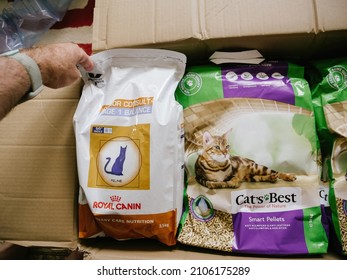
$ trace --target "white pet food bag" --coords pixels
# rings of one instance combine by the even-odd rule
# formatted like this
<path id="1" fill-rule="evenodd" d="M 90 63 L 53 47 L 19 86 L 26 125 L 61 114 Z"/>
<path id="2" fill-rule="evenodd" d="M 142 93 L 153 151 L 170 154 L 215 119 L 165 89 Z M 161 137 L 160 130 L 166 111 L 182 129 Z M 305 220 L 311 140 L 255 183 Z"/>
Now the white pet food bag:
<path id="1" fill-rule="evenodd" d="M 184 73 L 186 58 L 183 54 L 171 51 L 147 49 L 112 49 L 93 55 L 95 66 L 92 73 L 81 72 L 85 83 L 80 101 L 74 116 L 74 126 L 77 149 L 77 162 L 80 188 L 79 195 L 79 238 L 86 238 L 108 236 L 118 240 L 145 238 L 154 238 L 167 245 L 174 245 L 176 241 L 176 233 L 182 210 L 182 202 L 184 177 L 183 162 L 184 147 L 183 126 L 183 111 L 181 105 L 175 101 L 174 92 Z"/>

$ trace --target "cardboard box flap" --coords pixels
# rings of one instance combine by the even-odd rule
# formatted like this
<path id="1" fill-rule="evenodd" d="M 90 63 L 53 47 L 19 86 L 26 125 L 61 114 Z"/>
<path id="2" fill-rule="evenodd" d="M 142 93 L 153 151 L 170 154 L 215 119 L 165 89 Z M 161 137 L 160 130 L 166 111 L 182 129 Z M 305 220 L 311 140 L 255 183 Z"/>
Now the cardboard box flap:
<path id="1" fill-rule="evenodd" d="M 93 47 L 95 51 L 117 47 L 155 44 L 193 39 L 205 41 L 210 39 L 244 37 L 258 35 L 268 35 L 288 33 L 316 33 L 316 22 L 313 1 L 309 0 L 300 0 L 288 1 L 284 0 L 234 1 L 219 0 L 211 1 L 196 0 L 192 1 L 179 0 L 175 1 L 165 0 L 121 1 L 100 0 L 96 2 L 96 7 L 94 11 Z M 129 23 L 126 27 L 123 23 Z"/>

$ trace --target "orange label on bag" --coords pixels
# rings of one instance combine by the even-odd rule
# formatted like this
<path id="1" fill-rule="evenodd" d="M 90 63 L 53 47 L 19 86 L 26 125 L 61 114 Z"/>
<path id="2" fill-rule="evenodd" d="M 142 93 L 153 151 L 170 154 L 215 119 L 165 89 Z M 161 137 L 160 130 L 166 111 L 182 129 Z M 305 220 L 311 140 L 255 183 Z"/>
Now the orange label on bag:
<path id="1" fill-rule="evenodd" d="M 150 176 L 149 172 L 150 168 L 149 142 L 150 128 L 150 124 L 139 124 L 134 126 L 116 126 L 92 125 L 90 133 L 90 162 L 88 183 L 88 187 L 120 189 L 129 190 L 145 190 L 150 188 Z"/>
<path id="2" fill-rule="evenodd" d="M 176 230 L 175 226 L 176 222 L 176 211 L 169 211 L 171 212 L 156 214 L 125 215 L 95 215 L 95 219 L 102 228 L 106 235 L 120 240 L 123 239 L 135 239 L 144 237 L 157 239 L 166 244 L 171 246 L 176 244 Z"/>

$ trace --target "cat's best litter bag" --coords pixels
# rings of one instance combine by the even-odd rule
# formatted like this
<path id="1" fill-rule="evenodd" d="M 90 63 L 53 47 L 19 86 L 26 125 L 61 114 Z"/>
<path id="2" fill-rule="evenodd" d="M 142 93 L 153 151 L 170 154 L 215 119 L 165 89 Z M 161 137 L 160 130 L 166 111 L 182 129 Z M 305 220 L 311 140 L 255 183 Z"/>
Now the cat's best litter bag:
<path id="1" fill-rule="evenodd" d="M 322 222 L 322 203 L 320 197 L 320 187 L 319 144 L 317 138 L 310 91 L 307 81 L 303 77 L 303 68 L 297 65 L 281 62 L 266 62 L 259 65 L 216 65 L 190 67 L 180 83 L 176 93 L 176 99 L 184 106 L 185 144 L 185 164 L 187 175 L 187 183 L 184 200 L 185 208 L 182 218 L 178 237 L 178 241 L 185 244 L 236 253 L 282 255 L 326 253 L 328 243 L 326 230 Z"/>
<path id="2" fill-rule="evenodd" d="M 95 67 L 92 73 L 82 73 L 85 83 L 80 101 L 74 116 L 74 125 L 77 149 L 77 163 L 80 188 L 79 197 L 79 238 L 106 236 L 119 240 L 143 238 L 156 239 L 167 245 L 175 245 L 177 230 L 182 210 L 182 202 L 184 178 L 183 161 L 184 146 L 183 129 L 183 107 L 175 100 L 174 93 L 179 81 L 184 74 L 186 58 L 183 54 L 166 50 L 138 49 L 112 49 L 93 55 Z"/>
<path id="3" fill-rule="evenodd" d="M 321 143 L 322 153 L 324 161 L 328 163 L 327 168 L 327 179 L 330 184 L 329 199 L 331 214 L 332 227 L 334 230 L 331 240 L 334 247 L 344 254 L 347 254 L 347 178 L 346 174 L 347 170 L 347 57 L 321 60 L 311 62 L 307 76 L 312 90 L 313 102 L 319 139 Z"/>

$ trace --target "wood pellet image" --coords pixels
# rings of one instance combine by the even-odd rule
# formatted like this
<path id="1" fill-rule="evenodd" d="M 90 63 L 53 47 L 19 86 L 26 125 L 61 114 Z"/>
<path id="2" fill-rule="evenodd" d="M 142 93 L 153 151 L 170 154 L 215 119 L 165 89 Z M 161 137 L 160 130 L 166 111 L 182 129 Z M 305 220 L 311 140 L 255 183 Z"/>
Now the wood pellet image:
<path id="1" fill-rule="evenodd" d="M 341 239 L 341 245 L 342 249 L 345 254 L 347 253 L 347 214 L 346 216 L 347 208 L 346 210 L 347 201 L 343 199 L 339 198 L 336 198 L 336 204 L 338 217 L 340 229 Z"/>

